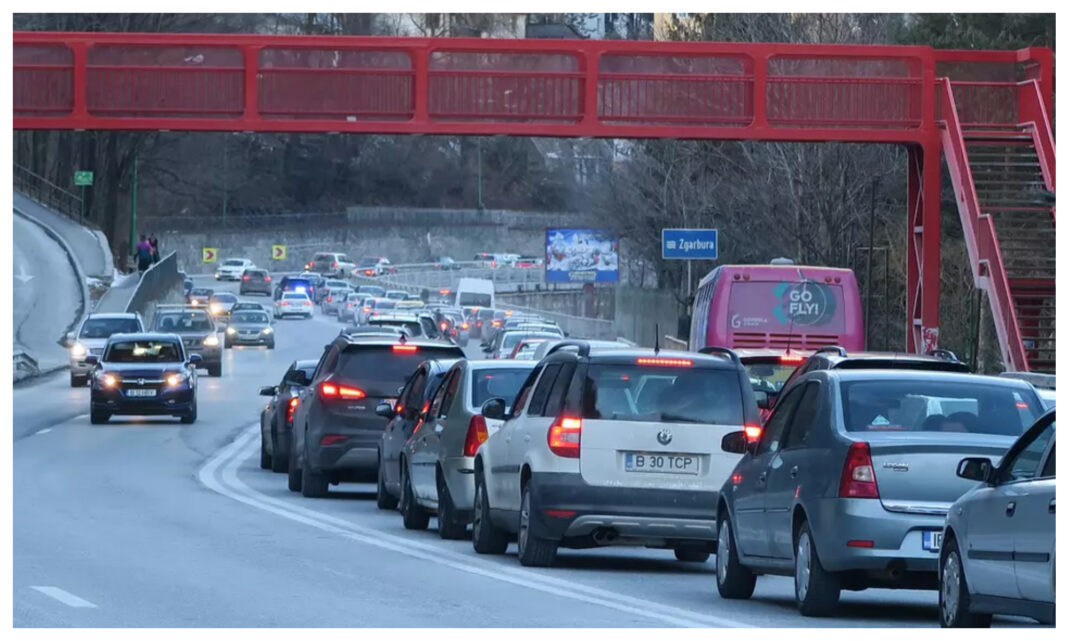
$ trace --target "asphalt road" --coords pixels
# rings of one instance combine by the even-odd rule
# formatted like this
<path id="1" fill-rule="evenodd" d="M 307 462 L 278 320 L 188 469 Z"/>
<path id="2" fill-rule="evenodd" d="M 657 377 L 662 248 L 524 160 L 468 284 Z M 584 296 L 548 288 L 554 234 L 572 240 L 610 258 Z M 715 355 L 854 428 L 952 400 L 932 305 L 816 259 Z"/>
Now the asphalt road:
<path id="1" fill-rule="evenodd" d="M 291 360 L 318 356 L 340 327 L 335 319 L 318 316 L 310 320 L 287 320 L 276 323 L 277 349 L 237 348 L 227 352 L 223 378 L 200 377 L 198 422 L 187 427 L 174 420 L 113 419 L 107 426 L 89 426 L 87 389 L 69 389 L 65 372 L 14 391 L 14 626 L 77 627 L 506 627 L 937 626 L 935 592 L 873 590 L 844 594 L 838 619 L 802 619 L 794 610 L 791 578 L 762 577 L 750 601 L 723 601 L 716 594 L 713 560 L 705 564 L 679 564 L 668 551 L 623 548 L 560 552 L 557 568 L 525 569 L 517 563 L 514 543 L 504 557 L 476 556 L 468 541 L 441 541 L 435 532 L 406 532 L 397 513 L 376 510 L 372 485 L 334 485 L 329 498 L 310 500 L 286 491 L 284 476 L 257 468 L 259 386 L 276 383 Z M 1018 620 L 999 620 L 996 624 L 1028 625 Z"/>

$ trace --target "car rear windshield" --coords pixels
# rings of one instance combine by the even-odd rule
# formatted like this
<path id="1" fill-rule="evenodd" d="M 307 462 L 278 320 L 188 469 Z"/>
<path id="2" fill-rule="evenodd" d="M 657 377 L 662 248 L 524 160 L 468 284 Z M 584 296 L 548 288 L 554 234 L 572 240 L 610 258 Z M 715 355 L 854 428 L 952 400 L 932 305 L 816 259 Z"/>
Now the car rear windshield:
<path id="1" fill-rule="evenodd" d="M 346 281 L 336 280 L 326 280 L 326 286 L 332 288 L 337 288 L 344 289 L 350 287 Z"/>
<path id="2" fill-rule="evenodd" d="M 361 267 L 374 267 L 379 263 L 378 259 L 372 258 L 364 258 L 359 261 L 358 266 Z"/>
<path id="3" fill-rule="evenodd" d="M 835 369 L 900 369 L 926 371 L 942 371 L 968 373 L 969 369 L 966 364 L 949 360 L 942 360 L 912 359 L 905 357 L 891 357 L 889 358 L 859 358 L 843 360 L 835 365 Z"/>
<path id="4" fill-rule="evenodd" d="M 370 319 L 369 324 L 376 326 L 394 327 L 399 329 L 403 329 L 409 337 L 417 337 L 422 335 L 421 327 L 419 323 L 393 320 L 380 320 Z"/>
<path id="5" fill-rule="evenodd" d="M 263 270 L 246 270 L 244 274 L 251 277 L 262 278 L 267 276 L 267 272 Z"/>
<path id="6" fill-rule="evenodd" d="M 509 332 L 502 338 L 502 348 L 506 350 L 510 350 L 523 339 L 532 338 L 542 338 L 546 339 L 559 337 L 555 334 L 545 333 L 539 333 Z"/>
<path id="7" fill-rule="evenodd" d="M 91 318 L 86 320 L 81 329 L 79 336 L 81 338 L 106 338 L 115 333 L 132 333 L 141 331 L 141 328 L 137 320 L 133 318 Z"/>
<path id="8" fill-rule="evenodd" d="M 700 423 L 726 425 L 740 425 L 744 424 L 741 386 L 737 370 L 672 366 L 625 364 L 590 364 L 584 384 L 582 413 L 584 418 L 623 421 L 642 421 L 676 423 Z"/>
<path id="9" fill-rule="evenodd" d="M 762 391 L 772 394 L 778 393 L 789 377 L 797 368 L 798 364 L 766 363 L 746 363 L 745 367 L 754 391 Z"/>
<path id="10" fill-rule="evenodd" d="M 180 345 L 174 341 L 162 340 L 133 340 L 115 342 L 108 346 L 103 360 L 107 362 L 120 363 L 143 363 L 178 362 L 182 361 Z"/>
<path id="11" fill-rule="evenodd" d="M 396 301 L 391 300 L 387 299 L 379 299 L 374 302 L 374 309 L 393 309 L 396 305 Z"/>
<path id="12" fill-rule="evenodd" d="M 210 331 L 213 327 L 209 318 L 205 312 L 162 312 L 155 317 L 154 329 L 164 332 L 183 332 Z"/>
<path id="13" fill-rule="evenodd" d="M 316 261 L 332 261 L 335 257 L 331 254 L 322 253 L 316 255 L 314 259 Z"/>
<path id="14" fill-rule="evenodd" d="M 455 359 L 464 357 L 463 351 L 459 347 L 449 346 L 434 347 L 418 346 L 353 346 L 347 348 L 342 354 L 337 372 L 340 377 L 357 385 L 371 396 L 395 396 L 397 390 L 408 378 L 422 361 L 430 359 Z M 397 347 L 406 351 L 398 351 Z"/>
<path id="15" fill-rule="evenodd" d="M 307 295 L 300 292 L 290 292 L 284 294 L 283 298 L 287 300 L 306 300 L 308 299 Z"/>
<path id="16" fill-rule="evenodd" d="M 233 315 L 232 322 L 237 323 L 256 323 L 269 324 L 269 320 L 266 314 L 261 312 L 240 312 Z"/>
<path id="17" fill-rule="evenodd" d="M 519 389 L 530 373 L 530 369 L 510 369 L 480 369 L 472 372 L 471 405 L 475 408 L 479 408 L 488 400 L 492 398 L 503 398 L 507 405 L 511 406 L 517 394 Z"/>
<path id="18" fill-rule="evenodd" d="M 1033 392 L 1019 388 L 974 381 L 968 383 L 933 380 L 927 377 L 918 376 L 906 379 L 842 382 L 842 399 L 846 430 L 853 432 L 903 431 L 982 434 L 1018 436 L 1043 412 L 1043 405 Z"/>
<path id="19" fill-rule="evenodd" d="M 495 310 L 491 309 L 480 309 L 478 312 L 478 319 L 484 321 L 492 319 L 494 315 Z"/>
<path id="20" fill-rule="evenodd" d="M 458 299 L 458 304 L 465 306 L 486 306 L 492 304 L 492 296 L 489 294 L 470 292 L 461 292 Z"/>
<path id="21" fill-rule="evenodd" d="M 357 291 L 361 293 L 374 294 L 372 295 L 380 296 L 385 293 L 385 289 L 381 287 L 368 285 L 362 285 L 357 287 Z"/>

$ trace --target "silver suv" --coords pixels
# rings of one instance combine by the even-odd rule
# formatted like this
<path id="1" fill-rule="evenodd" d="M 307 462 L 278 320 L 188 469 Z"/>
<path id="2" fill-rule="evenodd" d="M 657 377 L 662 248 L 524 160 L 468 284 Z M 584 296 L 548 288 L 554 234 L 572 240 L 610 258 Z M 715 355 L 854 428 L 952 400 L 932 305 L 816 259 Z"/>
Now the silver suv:
<path id="1" fill-rule="evenodd" d="M 151 331 L 155 332 L 176 334 L 180 336 L 187 352 L 200 355 L 201 359 L 200 367 L 207 369 L 210 376 L 217 377 L 222 376 L 222 358 L 223 352 L 214 321 L 206 309 L 187 305 L 157 305 Z"/>
<path id="2" fill-rule="evenodd" d="M 531 373 L 512 405 L 504 398 L 489 399 L 481 408 L 484 418 L 506 421 L 479 449 L 474 462 L 475 488 L 472 543 L 478 553 L 503 553 L 512 534 L 517 535 L 520 563 L 529 566 L 551 566 L 560 546 L 576 548 L 625 544 L 673 549 L 678 560 L 703 562 L 716 547 L 715 509 L 720 489 L 741 456 L 722 452 L 716 445 L 724 435 L 759 424 L 756 402 L 745 371 L 736 354 L 723 348 L 715 355 L 641 349 L 593 349 L 584 341 L 565 341 L 556 345 Z"/>
<path id="3" fill-rule="evenodd" d="M 114 333 L 140 333 L 144 331 L 142 319 L 139 313 L 92 313 L 82 323 L 78 331 L 67 334 L 66 345 L 69 349 L 70 387 L 80 387 L 86 385 L 89 376 L 94 367 L 84 361 L 90 355 L 101 357 L 108 339 Z"/>

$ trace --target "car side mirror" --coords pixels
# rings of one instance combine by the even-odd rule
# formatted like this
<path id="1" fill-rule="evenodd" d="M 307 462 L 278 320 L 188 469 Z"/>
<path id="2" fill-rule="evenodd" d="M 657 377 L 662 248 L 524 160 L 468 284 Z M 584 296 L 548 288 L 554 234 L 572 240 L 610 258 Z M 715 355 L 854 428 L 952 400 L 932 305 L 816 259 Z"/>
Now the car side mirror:
<path id="1" fill-rule="evenodd" d="M 259 389 L 259 395 L 264 396 L 273 396 L 277 394 L 277 388 L 274 386 L 264 386 Z"/>
<path id="2" fill-rule="evenodd" d="M 200 354 L 193 354 L 189 356 L 189 364 L 194 367 L 199 367 L 202 362 L 202 358 Z"/>
<path id="3" fill-rule="evenodd" d="M 484 418 L 499 420 L 505 419 L 507 406 L 505 400 L 501 398 L 491 398 L 484 403 L 481 408 L 481 412 Z"/>
<path id="4" fill-rule="evenodd" d="M 758 408 L 765 410 L 770 409 L 770 397 L 766 391 L 761 390 L 759 391 L 754 391 L 754 394 Z"/>
<path id="5" fill-rule="evenodd" d="M 957 470 L 957 476 L 965 479 L 988 483 L 992 482 L 994 469 L 990 459 L 979 457 L 969 457 L 961 460 L 958 465 Z"/>
<path id="6" fill-rule="evenodd" d="M 64 347 L 69 348 L 73 346 L 76 341 L 74 333 L 67 333 L 64 338 L 64 343 L 63 341 Z"/>
<path id="7" fill-rule="evenodd" d="M 744 431 L 735 431 L 724 435 L 721 440 L 721 450 L 725 452 L 736 454 L 745 454 L 749 449 L 749 444 Z"/>
<path id="8" fill-rule="evenodd" d="M 84 362 L 88 365 L 95 366 L 99 364 L 99 360 L 97 356 L 90 354 L 85 357 Z"/>
<path id="9" fill-rule="evenodd" d="M 396 413 L 392 404 L 387 401 L 380 401 L 375 409 L 375 413 L 379 416 L 389 419 L 392 419 Z"/>

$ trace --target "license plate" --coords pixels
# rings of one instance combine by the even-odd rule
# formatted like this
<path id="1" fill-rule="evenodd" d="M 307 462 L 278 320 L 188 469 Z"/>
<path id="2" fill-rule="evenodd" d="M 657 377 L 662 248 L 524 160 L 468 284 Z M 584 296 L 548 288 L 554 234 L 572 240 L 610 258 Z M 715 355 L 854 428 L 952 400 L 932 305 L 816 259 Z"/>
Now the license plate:
<path id="1" fill-rule="evenodd" d="M 699 458 L 695 455 L 663 453 L 635 452 L 624 452 L 624 469 L 628 472 L 642 472 L 699 475 Z"/>
<path id="2" fill-rule="evenodd" d="M 143 389 L 130 389 L 126 390 L 126 395 L 130 397 L 155 397 L 157 390 L 150 388 Z"/>
<path id="3" fill-rule="evenodd" d="M 941 548 L 943 533 L 942 531 L 924 531 L 922 534 L 922 546 L 924 550 L 937 552 Z"/>

